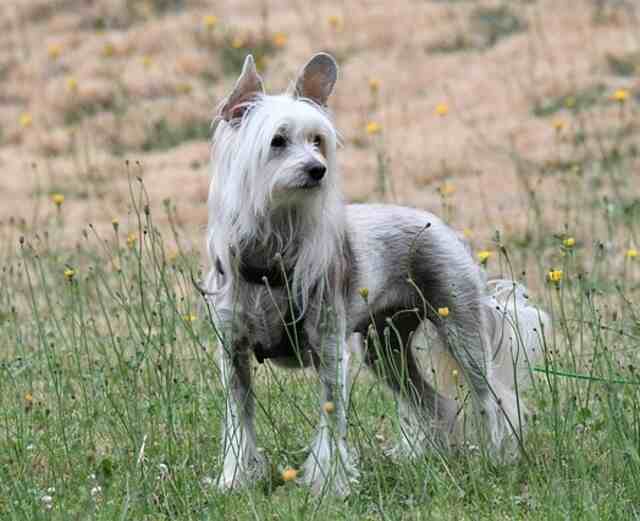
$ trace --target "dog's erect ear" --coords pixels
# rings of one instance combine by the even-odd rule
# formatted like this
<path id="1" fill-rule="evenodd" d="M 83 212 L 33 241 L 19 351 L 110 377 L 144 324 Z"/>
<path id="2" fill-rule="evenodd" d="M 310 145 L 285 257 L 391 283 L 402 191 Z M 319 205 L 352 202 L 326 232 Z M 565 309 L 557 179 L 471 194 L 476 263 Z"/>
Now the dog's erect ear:
<path id="1" fill-rule="evenodd" d="M 252 55 L 248 55 L 245 60 L 241 73 L 231 93 L 223 103 L 219 110 L 219 116 L 228 121 L 242 117 L 247 108 L 247 103 L 251 101 L 256 95 L 264 93 L 263 81 L 257 72 L 254 59 Z"/>
<path id="2" fill-rule="evenodd" d="M 338 67 L 334 58 L 326 53 L 318 53 L 312 57 L 308 63 L 302 69 L 296 81 L 295 94 L 300 97 L 307 98 L 322 106 L 326 106 L 328 98 L 332 92 L 337 79 Z"/>

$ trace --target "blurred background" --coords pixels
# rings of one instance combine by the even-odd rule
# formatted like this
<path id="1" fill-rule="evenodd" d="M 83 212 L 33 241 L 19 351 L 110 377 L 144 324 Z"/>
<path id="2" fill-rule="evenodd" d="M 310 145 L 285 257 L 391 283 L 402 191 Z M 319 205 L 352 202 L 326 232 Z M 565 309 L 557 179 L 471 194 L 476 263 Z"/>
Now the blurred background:
<path id="1" fill-rule="evenodd" d="M 609 190 L 602 166 L 624 160 L 636 172 L 640 62 L 640 38 L 637 3 L 631 0 L 419 1 L 348 0 L 310 4 L 299 0 L 228 0 L 3 0 L 0 13 L 0 221 L 27 234 L 54 219 L 64 219 L 66 232 L 61 240 L 73 245 L 89 222 L 108 232 L 115 218 L 125 231 L 130 214 L 129 178 L 142 177 L 161 229 L 171 213 L 184 246 L 200 250 L 206 218 L 210 124 L 216 105 L 231 87 L 247 52 L 255 56 L 269 92 L 281 92 L 312 53 L 322 50 L 335 54 L 342 74 L 330 104 L 343 140 L 339 160 L 346 197 L 349 201 L 382 200 L 412 205 L 441 213 L 479 248 L 487 247 L 495 230 L 525 241 L 532 225 L 560 233 L 565 223 L 578 223 L 586 205 L 603 200 L 583 194 Z M 620 186 L 622 205 L 639 206 Z"/>

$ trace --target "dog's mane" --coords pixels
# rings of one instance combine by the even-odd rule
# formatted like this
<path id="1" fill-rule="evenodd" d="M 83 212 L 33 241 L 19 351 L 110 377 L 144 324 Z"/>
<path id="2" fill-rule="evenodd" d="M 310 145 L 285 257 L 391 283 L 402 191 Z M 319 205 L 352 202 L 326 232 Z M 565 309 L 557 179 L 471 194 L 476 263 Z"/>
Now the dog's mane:
<path id="1" fill-rule="evenodd" d="M 212 146 L 212 163 L 214 167 L 209 199 L 208 249 L 213 263 L 218 258 L 224 267 L 234 273 L 232 252 L 244 252 L 249 248 L 264 257 L 258 261 L 268 265 L 276 254 L 281 254 L 284 267 L 292 271 L 291 290 L 303 312 L 312 301 L 319 303 L 329 296 L 329 289 L 340 289 L 345 270 L 343 250 L 345 230 L 344 204 L 337 180 L 335 153 L 337 135 L 326 111 L 306 99 L 296 99 L 289 95 L 275 96 L 258 95 L 248 103 L 242 118 L 238 121 L 216 120 Z M 327 157 L 328 167 L 331 171 L 321 193 L 302 207 L 294 206 L 273 210 L 271 206 L 271 188 L 260 175 L 260 165 L 265 162 L 273 135 L 287 120 L 295 118 L 313 118 L 332 141 Z M 277 110 L 286 106 L 284 116 Z"/>

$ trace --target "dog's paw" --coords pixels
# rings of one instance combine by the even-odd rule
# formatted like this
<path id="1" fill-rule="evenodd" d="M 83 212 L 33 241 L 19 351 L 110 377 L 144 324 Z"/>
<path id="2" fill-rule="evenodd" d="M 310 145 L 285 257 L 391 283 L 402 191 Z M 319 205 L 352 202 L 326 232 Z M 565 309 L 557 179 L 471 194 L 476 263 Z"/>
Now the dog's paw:
<path id="1" fill-rule="evenodd" d="M 314 495 L 320 495 L 325 493 L 340 497 L 347 497 L 351 492 L 354 485 L 358 482 L 359 474 L 357 467 L 357 457 L 349 451 L 345 443 L 339 443 L 320 435 L 313 444 L 311 451 L 302 468 L 303 472 L 299 482 L 309 487 Z"/>
<path id="2" fill-rule="evenodd" d="M 502 390 L 498 387 L 501 392 L 498 405 L 493 416 L 489 415 L 487 424 L 487 428 L 491 445 L 491 456 L 502 463 L 511 463 L 519 458 L 521 450 L 521 438 L 526 429 L 526 424 L 529 414 L 527 410 L 521 402 L 519 403 L 515 395 L 506 391 Z"/>
<path id="3" fill-rule="evenodd" d="M 309 487 L 314 495 L 328 494 L 343 498 L 351 495 L 353 486 L 358 483 L 359 473 L 356 467 L 351 465 L 346 465 L 339 461 L 336 461 L 324 466 L 319 465 L 314 461 L 308 459 L 303 468 L 303 474 L 299 481 L 300 483 Z"/>
<path id="4" fill-rule="evenodd" d="M 267 463 L 265 458 L 260 454 L 256 454 L 243 464 L 236 461 L 227 461 L 217 481 L 217 488 L 222 492 L 227 492 L 251 485 L 257 481 L 266 477 L 268 473 Z"/>

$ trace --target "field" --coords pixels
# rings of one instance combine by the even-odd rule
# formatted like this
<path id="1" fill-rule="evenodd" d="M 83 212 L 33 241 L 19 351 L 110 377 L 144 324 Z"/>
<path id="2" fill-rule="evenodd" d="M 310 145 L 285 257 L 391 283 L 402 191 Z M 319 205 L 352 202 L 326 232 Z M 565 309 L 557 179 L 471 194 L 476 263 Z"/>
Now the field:
<path id="1" fill-rule="evenodd" d="M 632 0 L 329 1 L 310 8 L 297 0 L 211 2 L 203 0 L 5 0 L 0 7 L 0 378 L 0 520 L 263 520 L 325 519 L 364 520 L 627 520 L 640 519 L 640 126 L 640 10 Z M 220 468 L 219 433 L 224 406 L 211 323 L 196 287 L 209 265 L 204 251 L 210 128 L 216 105 L 229 90 L 247 53 L 253 53 L 270 92 L 283 90 L 312 52 L 331 51 L 341 66 L 340 78 L 330 106 L 342 138 L 338 164 L 347 201 L 384 201 L 420 207 L 440 214 L 467 238 L 491 277 L 514 277 L 529 286 L 532 300 L 550 313 L 554 327 L 545 337 L 545 357 L 534 369 L 534 384 L 523 398 L 534 413 L 519 461 L 501 464 L 491 460 L 472 435 L 451 454 L 434 453 L 415 461 L 396 460 L 384 454 L 399 432 L 393 399 L 355 362 L 349 443 L 359 452 L 360 482 L 349 498 L 317 497 L 282 475 L 301 466 L 317 420 L 317 380 L 313 372 L 288 372 L 256 363 L 259 442 L 272 467 L 271 476 L 252 487 L 224 496 L 214 486 Z M 468 392 L 461 384 L 457 396 L 464 402 Z"/>

